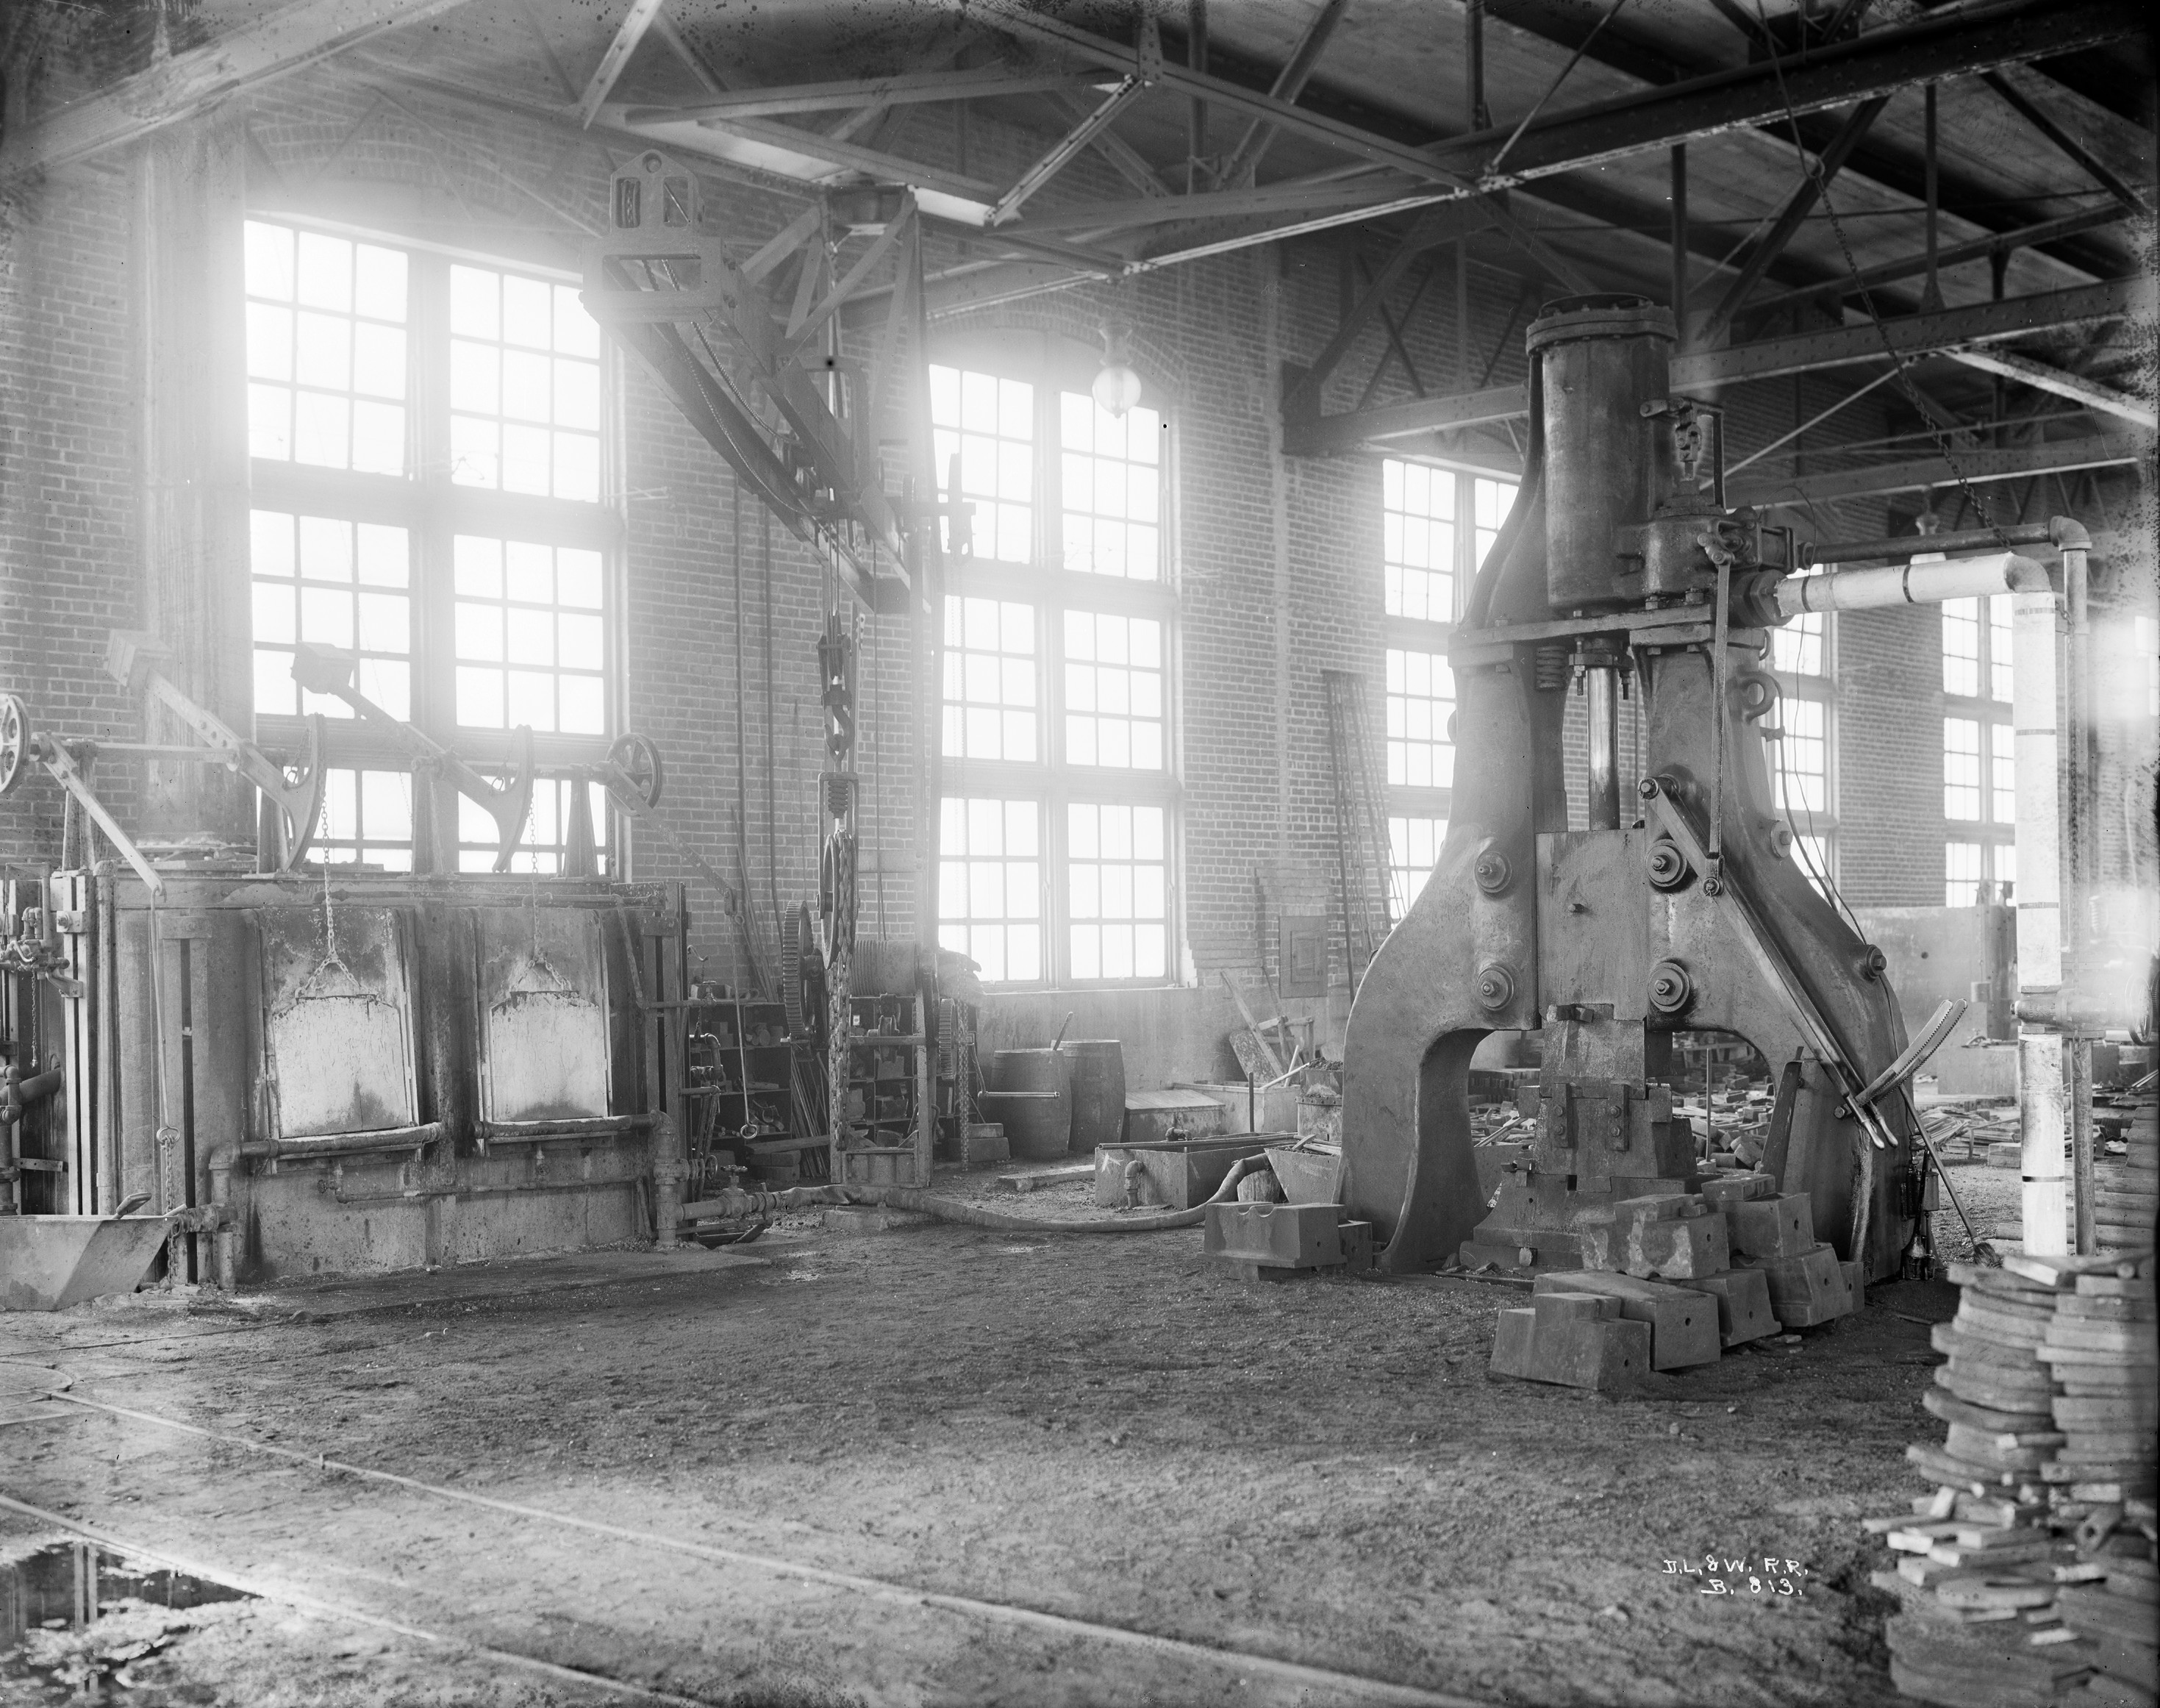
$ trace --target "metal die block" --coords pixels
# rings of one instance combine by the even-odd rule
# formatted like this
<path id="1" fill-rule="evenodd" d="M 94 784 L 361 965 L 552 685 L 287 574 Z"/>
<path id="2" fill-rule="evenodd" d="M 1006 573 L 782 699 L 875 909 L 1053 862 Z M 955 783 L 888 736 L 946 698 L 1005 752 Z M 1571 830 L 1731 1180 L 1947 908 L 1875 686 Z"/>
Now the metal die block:
<path id="1" fill-rule="evenodd" d="M 1852 1311 L 1855 1298 L 1845 1269 L 1829 1244 L 1820 1244 L 1804 1254 L 1780 1259 L 1747 1260 L 1742 1266 L 1762 1272 L 1768 1285 L 1773 1310 L 1787 1328 L 1814 1326 Z"/>
<path id="2" fill-rule="evenodd" d="M 1768 1280 L 1762 1269 L 1741 1269 L 1708 1275 L 1675 1280 L 1675 1285 L 1700 1291 L 1716 1300 L 1721 1343 L 1727 1347 L 1777 1333 L 1782 1326 L 1773 1311 Z"/>
<path id="3" fill-rule="evenodd" d="M 1732 1267 L 1724 1218 L 1713 1216 L 1700 1216 L 1683 1219 L 1666 1218 L 1638 1221 L 1627 1227 L 1624 1257 L 1619 1266 L 1630 1275 L 1676 1279 L 1700 1277 Z"/>
<path id="4" fill-rule="evenodd" d="M 1804 1255 L 1815 1246 L 1811 1202 L 1804 1194 L 1788 1194 L 1766 1198 L 1754 1198 L 1727 1202 L 1723 1210 L 1732 1251 L 1757 1259 L 1781 1259 Z"/>
<path id="5" fill-rule="evenodd" d="M 1658 1369 L 1680 1368 L 1714 1362 L 1721 1356 L 1720 1310 L 1716 1300 L 1685 1286 L 1661 1284 L 1612 1273 L 1541 1274 L 1534 1284 L 1534 1295 L 1555 1291 L 1600 1293 L 1618 1300 L 1620 1317 L 1650 1324 L 1652 1368 Z"/>
<path id="6" fill-rule="evenodd" d="M 1641 877 L 1650 843 L 1649 832 L 1627 829 L 1543 833 L 1537 838 L 1540 999 L 1546 1005 L 1610 1004 L 1616 1021 L 1640 1021 L 1646 1012 L 1648 922 Z"/>
<path id="7" fill-rule="evenodd" d="M 1628 1386 L 1649 1371 L 1652 1332 L 1649 1323 L 1621 1317 L 1617 1298 L 1578 1291 L 1555 1291 L 1534 1295 L 1530 1308 L 1506 1310 L 1498 1314 L 1492 1368 L 1496 1373 L 1591 1389 L 1611 1389 Z"/>
<path id="8" fill-rule="evenodd" d="M 1341 1232 L 1342 1207 L 1330 1204 L 1289 1205 L 1259 1202 L 1208 1203 L 1202 1230 L 1205 1254 L 1274 1267 L 1308 1269 L 1338 1265 L 1345 1261 Z"/>

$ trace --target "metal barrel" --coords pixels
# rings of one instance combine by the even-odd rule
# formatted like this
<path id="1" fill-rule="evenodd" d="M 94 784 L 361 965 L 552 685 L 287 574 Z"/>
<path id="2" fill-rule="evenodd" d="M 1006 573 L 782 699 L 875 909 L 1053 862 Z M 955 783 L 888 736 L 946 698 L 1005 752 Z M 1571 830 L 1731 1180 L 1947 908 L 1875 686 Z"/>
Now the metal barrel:
<path id="1" fill-rule="evenodd" d="M 989 1113 L 1003 1124 L 1013 1157 L 1027 1160 L 1048 1160 L 1066 1155 L 1072 1144 L 1072 1103 L 1071 1081 L 1072 1058 L 1069 1052 L 1046 1048 L 997 1050 L 992 1062 L 993 1089 L 984 1098 Z"/>
<path id="2" fill-rule="evenodd" d="M 1126 1082 L 1120 1040 L 1082 1040 L 1066 1042 L 1063 1051 L 1072 1057 L 1072 1109 L 1071 1148 L 1076 1152 L 1092 1152 L 1100 1146 L 1119 1145 L 1123 1141 Z"/>

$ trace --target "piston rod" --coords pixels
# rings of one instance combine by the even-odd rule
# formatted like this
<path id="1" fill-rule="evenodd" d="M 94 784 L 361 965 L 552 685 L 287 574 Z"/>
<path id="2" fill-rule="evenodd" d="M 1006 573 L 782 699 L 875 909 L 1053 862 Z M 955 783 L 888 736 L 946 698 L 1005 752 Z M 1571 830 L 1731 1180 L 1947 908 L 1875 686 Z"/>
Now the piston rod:
<path id="1" fill-rule="evenodd" d="M 1585 672 L 1587 721 L 1587 827 L 1593 830 L 1614 830 L 1620 828 L 1617 762 L 1617 672 L 1612 666 L 1591 666 Z"/>

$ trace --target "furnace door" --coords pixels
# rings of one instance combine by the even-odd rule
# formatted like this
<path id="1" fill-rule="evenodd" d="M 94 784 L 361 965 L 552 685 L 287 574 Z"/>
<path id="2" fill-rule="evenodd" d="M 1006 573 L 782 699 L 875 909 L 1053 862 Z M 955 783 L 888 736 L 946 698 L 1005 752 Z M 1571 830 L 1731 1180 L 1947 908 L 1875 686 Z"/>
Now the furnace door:
<path id="1" fill-rule="evenodd" d="M 493 1124 L 603 1119 L 610 1115 L 611 1062 L 607 978 L 601 915 L 594 910 L 534 906 L 485 910 L 477 917 L 477 989 L 480 1014 L 480 1118 Z"/>

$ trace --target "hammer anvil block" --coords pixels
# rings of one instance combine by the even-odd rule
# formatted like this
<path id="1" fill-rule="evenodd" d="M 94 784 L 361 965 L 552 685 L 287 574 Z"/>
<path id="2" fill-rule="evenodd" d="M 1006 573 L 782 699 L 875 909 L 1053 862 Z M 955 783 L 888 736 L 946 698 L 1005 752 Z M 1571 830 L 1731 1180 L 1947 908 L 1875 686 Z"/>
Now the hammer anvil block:
<path id="1" fill-rule="evenodd" d="M 1498 1374 L 1592 1389 L 1611 1389 L 1631 1385 L 1651 1369 L 1651 1324 L 1620 1316 L 1621 1300 L 1607 1295 L 1582 1292 L 1554 1291 L 1534 1295 L 1530 1307 L 1504 1309 L 1498 1313 L 1491 1370 Z"/>
<path id="2" fill-rule="evenodd" d="M 1724 1218 L 1711 1213 L 1707 1204 L 1697 1195 L 1672 1194 L 1623 1200 L 1614 1206 L 1610 1254 L 1618 1260 L 1611 1265 L 1633 1275 L 1680 1279 L 1705 1275 L 1732 1267 Z"/>
<path id="3" fill-rule="evenodd" d="M 1715 1362 L 1721 1355 L 1718 1304 L 1715 1300 L 1683 1286 L 1665 1285 L 1612 1273 L 1579 1272 L 1542 1274 L 1534 1283 L 1534 1296 L 1560 1290 L 1602 1294 L 1619 1300 L 1622 1319 L 1649 1323 L 1652 1368 L 1663 1371 Z"/>
<path id="4" fill-rule="evenodd" d="M 1831 1247 L 1820 1243 L 1804 1254 L 1784 1258 L 1743 1259 L 1738 1267 L 1760 1271 L 1768 1283 L 1772 1307 L 1785 1328 L 1812 1327 L 1851 1312 L 1856 1304 L 1849 1275 Z"/>
<path id="5" fill-rule="evenodd" d="M 1782 1327 L 1773 1311 L 1767 1278 L 1761 1269 L 1742 1269 L 1675 1280 L 1675 1285 L 1706 1294 L 1716 1300 L 1721 1343 L 1726 1347 L 1778 1332 Z"/>
<path id="6" fill-rule="evenodd" d="M 1779 1259 L 1802 1256 L 1818 1244 L 1813 1228 L 1811 1200 L 1804 1194 L 1789 1194 L 1726 1202 L 1723 1207 L 1731 1248 L 1735 1254 L 1758 1259 Z"/>
<path id="7" fill-rule="evenodd" d="M 1206 1207 L 1202 1249 L 1207 1254 L 1280 1268 L 1309 1269 L 1341 1265 L 1345 1260 L 1341 1229 L 1342 1207 L 1333 1204 L 1290 1205 L 1261 1202 L 1210 1202 Z"/>
<path id="8" fill-rule="evenodd" d="M 1700 1195 L 1716 1209 L 1724 1212 L 1737 1203 L 1773 1198 L 1778 1196 L 1776 1179 L 1769 1174 L 1762 1172 L 1733 1172 L 1718 1176 L 1705 1176 L 1700 1187 Z"/>

